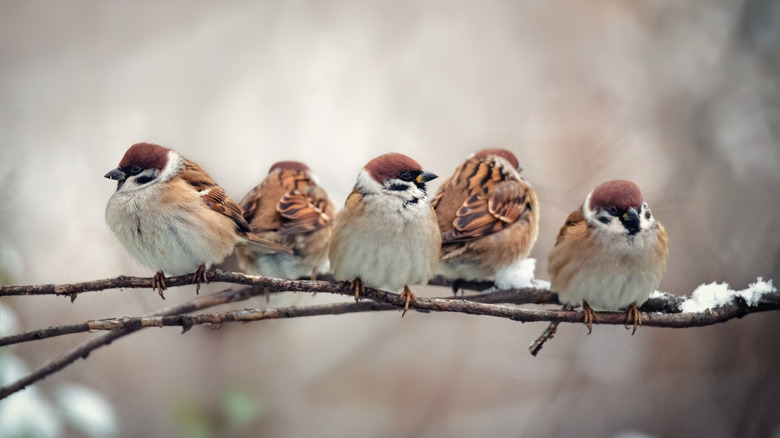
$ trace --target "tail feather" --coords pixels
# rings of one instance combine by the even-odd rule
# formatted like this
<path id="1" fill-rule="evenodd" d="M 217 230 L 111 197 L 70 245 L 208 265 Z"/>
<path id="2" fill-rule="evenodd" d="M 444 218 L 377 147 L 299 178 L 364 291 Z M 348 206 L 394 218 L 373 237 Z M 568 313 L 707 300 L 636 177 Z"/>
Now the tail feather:
<path id="1" fill-rule="evenodd" d="M 265 253 L 271 253 L 282 252 L 290 254 L 293 254 L 293 250 L 286 246 L 260 237 L 252 233 L 246 233 L 246 241 L 244 244 L 253 250 Z"/>

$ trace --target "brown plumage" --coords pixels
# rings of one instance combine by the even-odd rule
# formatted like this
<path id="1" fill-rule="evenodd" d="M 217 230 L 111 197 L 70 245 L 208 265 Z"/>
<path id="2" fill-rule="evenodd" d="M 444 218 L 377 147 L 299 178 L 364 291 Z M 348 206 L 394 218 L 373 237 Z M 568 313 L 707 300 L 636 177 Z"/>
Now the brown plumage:
<path id="1" fill-rule="evenodd" d="M 117 190 L 109 200 L 106 210 L 106 222 L 133 258 L 156 271 L 155 284 L 161 296 L 165 286 L 165 274 L 176 275 L 195 272 L 194 280 L 198 285 L 207 279 L 205 272 L 208 267 L 220 262 L 232 252 L 236 245 L 248 245 L 259 251 L 293 252 L 283 245 L 265 240 L 251 233 L 241 209 L 211 177 L 198 165 L 168 148 L 149 143 L 138 143 L 128 148 L 118 167 L 106 173 L 106 177 L 117 181 Z"/>
<path id="2" fill-rule="evenodd" d="M 404 288 L 401 297 L 405 300 L 404 313 L 414 298 L 408 285 L 426 283 L 433 275 L 437 264 L 441 240 L 434 212 L 429 202 L 425 184 L 435 178 L 434 174 L 425 171 L 415 160 L 397 153 L 390 153 L 374 158 L 360 170 L 354 187 L 345 204 L 336 217 L 333 235 L 330 245 L 329 257 L 336 279 L 350 282 L 357 301 L 365 286 L 395 291 Z"/>
<path id="3" fill-rule="evenodd" d="M 665 272 L 668 254 L 668 238 L 665 229 L 653 216 L 636 185 L 629 181 L 617 180 L 604 183 L 596 187 L 588 196 L 582 206 L 570 214 L 557 236 L 555 245 L 549 256 L 548 271 L 551 278 L 551 290 L 557 292 L 562 303 L 575 306 L 582 304 L 589 331 L 593 321 L 598 320 L 594 310 L 616 310 L 628 307 L 628 322 L 633 322 L 634 330 L 642 322 L 636 307 L 642 305 L 659 284 Z"/>
<path id="4" fill-rule="evenodd" d="M 269 171 L 269 175 L 257 186 L 248 193 L 241 202 L 244 212 L 244 216 L 252 232 L 263 238 L 289 247 L 294 251 L 294 255 L 262 254 L 243 247 L 237 251 L 238 259 L 242 268 L 248 272 L 262 275 L 294 279 L 310 276 L 327 271 L 327 252 L 335 207 L 325 191 L 317 185 L 316 179 L 306 164 L 293 161 L 282 161 L 274 164 Z"/>
<path id="5" fill-rule="evenodd" d="M 518 162 L 513 153 L 504 149 L 486 149 L 472 155 L 454 171 L 453 175 L 440 186 L 432 201 L 442 236 L 441 261 L 438 272 L 451 279 L 485 279 L 494 275 L 496 271 L 528 256 L 538 235 L 539 209 L 537 198 L 532 188 L 518 173 Z"/>

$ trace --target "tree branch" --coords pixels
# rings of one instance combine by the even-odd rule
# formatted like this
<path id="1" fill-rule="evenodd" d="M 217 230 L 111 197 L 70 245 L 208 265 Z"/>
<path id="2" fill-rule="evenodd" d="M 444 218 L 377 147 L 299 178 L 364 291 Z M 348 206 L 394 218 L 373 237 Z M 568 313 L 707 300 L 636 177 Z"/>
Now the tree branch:
<path id="1" fill-rule="evenodd" d="M 303 292 L 353 294 L 345 286 L 345 282 L 332 281 L 332 276 L 321 276 L 319 280 L 285 280 L 256 276 L 235 272 L 217 270 L 206 272 L 210 282 L 222 282 L 255 286 L 263 288 L 271 293 L 286 292 Z M 114 278 L 79 283 L 15 286 L 0 286 L 0 296 L 58 295 L 67 296 L 74 300 L 79 293 L 100 291 L 110 289 L 152 289 L 152 278 L 142 277 L 121 276 Z M 557 294 L 546 289 L 524 288 L 491 291 L 482 295 L 463 297 L 463 299 L 480 302 L 526 304 L 559 304 Z M 685 298 L 666 294 L 663 298 L 651 298 L 640 308 L 644 311 L 679 312 L 678 306 Z M 483 291 L 493 287 L 493 283 L 488 281 L 479 282 L 458 282 L 459 289 Z M 166 278 L 166 284 L 170 287 L 192 285 L 192 274 Z M 451 287 L 452 281 L 436 276 L 428 283 L 432 285 Z"/>
<path id="2" fill-rule="evenodd" d="M 109 344 L 114 340 L 134 332 L 139 329 L 123 329 L 108 333 L 92 339 L 71 350 L 61 357 L 51 361 L 45 364 L 33 372 L 14 382 L 0 388 L 0 399 L 3 399 L 33 383 L 46 377 L 62 369 L 80 358 L 86 358 L 93 350 Z M 148 316 L 156 316 L 173 315 L 187 313 L 218 305 L 247 299 L 263 291 L 252 287 L 238 290 L 231 289 L 219 293 L 197 298 L 188 302 L 153 313 Z M 185 325 L 185 332 L 189 327 Z"/>
<path id="3" fill-rule="evenodd" d="M 377 311 L 399 310 L 401 304 L 365 301 L 358 303 L 336 303 L 298 307 L 258 308 L 189 315 L 178 314 L 135 317 L 121 317 L 87 321 L 83 323 L 48 328 L 0 338 L 0 346 L 70 334 L 91 331 L 135 330 L 148 327 L 181 326 L 186 330 L 195 325 L 254 321 Z M 530 309 L 509 305 L 490 304 L 446 298 L 418 298 L 413 306 L 417 310 L 427 313 L 431 311 L 462 313 L 504 318 L 524 322 L 550 321 L 575 323 L 582 322 L 583 313 L 575 310 L 556 310 Z M 758 312 L 779 309 L 775 304 L 764 303 L 752 308 L 743 301 L 698 313 L 675 314 L 641 313 L 642 325 L 659 327 L 684 328 L 711 325 Z M 625 325 L 627 315 L 623 312 L 599 312 L 598 325 Z"/>
<path id="4" fill-rule="evenodd" d="M 189 302 L 141 317 L 125 317 L 99 320 L 38 330 L 0 338 L 0 346 L 75 333 L 97 330 L 111 331 L 75 348 L 60 358 L 51 361 L 27 376 L 0 389 L 0 400 L 86 356 L 91 352 L 121 337 L 147 327 L 182 326 L 186 332 L 192 325 L 256 321 L 260 320 L 399 309 L 406 303 L 398 294 L 366 287 L 363 297 L 373 301 L 358 303 L 340 303 L 308 306 L 264 309 L 251 309 L 190 315 L 185 314 L 226 303 L 241 301 L 266 292 L 311 292 L 349 295 L 353 293 L 346 282 L 301 280 L 295 281 L 254 276 L 220 270 L 208 273 L 209 280 L 247 285 L 251 287 L 229 290 L 197 298 Z M 544 321 L 577 323 L 583 320 L 583 312 L 572 310 L 522 308 L 517 304 L 558 304 L 557 295 L 546 289 L 527 288 L 485 292 L 484 294 L 462 297 L 430 298 L 418 297 L 409 307 L 422 312 L 451 312 L 498 317 L 524 322 Z M 738 295 L 727 305 L 697 313 L 681 313 L 678 306 L 685 298 L 668 295 L 651 298 L 641 309 L 641 325 L 680 328 L 710 325 L 758 312 L 780 309 L 780 292 L 765 293 L 756 306 L 750 306 Z M 0 296 L 21 295 L 64 295 L 73 298 L 79 293 L 115 288 L 152 288 L 152 279 L 122 276 L 112 279 L 62 285 L 22 286 L 0 286 Z M 625 312 L 599 312 L 599 324 L 624 325 L 626 318 Z M 166 282 L 171 287 L 190 284 L 192 276 L 170 277 Z M 458 283 L 459 288 L 470 288 L 485 290 L 489 282 Z M 445 286 L 452 285 L 438 277 L 431 282 Z"/>

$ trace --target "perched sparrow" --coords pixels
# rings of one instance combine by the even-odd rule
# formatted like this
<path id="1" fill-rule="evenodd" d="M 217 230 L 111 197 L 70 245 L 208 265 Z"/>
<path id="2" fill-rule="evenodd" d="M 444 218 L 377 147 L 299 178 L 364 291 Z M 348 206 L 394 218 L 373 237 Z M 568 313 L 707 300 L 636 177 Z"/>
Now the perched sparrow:
<path id="1" fill-rule="evenodd" d="M 499 269 L 507 267 L 519 260 L 527 257 L 537 239 L 539 218 L 539 210 L 537 198 L 532 188 L 520 175 L 518 161 L 513 153 L 504 149 L 485 149 L 469 156 L 441 186 L 432 200 L 442 237 L 441 261 L 437 272 L 456 281 L 452 288 L 456 293 L 458 280 L 477 280 L 489 278 Z"/>
<path id="2" fill-rule="evenodd" d="M 343 209 L 337 214 L 329 251 L 329 258 L 336 280 L 350 281 L 357 300 L 365 285 L 371 287 L 394 291 L 403 288 L 402 297 L 406 299 L 404 314 L 414 297 L 407 285 L 426 283 L 433 275 L 437 265 L 441 239 L 434 211 L 428 200 L 425 183 L 437 177 L 433 173 L 425 172 L 417 162 L 403 154 L 391 153 L 374 158 L 359 172 L 355 186 L 346 201 Z"/>
<path id="3" fill-rule="evenodd" d="M 265 239 L 285 245 L 293 250 L 293 254 L 258 252 L 250 247 L 236 248 L 239 265 L 247 272 L 260 275 L 291 279 L 296 279 L 327 272 L 328 268 L 327 254 L 335 206 L 321 187 L 317 185 L 316 177 L 304 163 L 290 161 L 283 161 L 274 164 L 269 171 L 269 175 L 256 187 L 249 192 L 241 202 L 245 217 L 253 233 Z"/>
<path id="4" fill-rule="evenodd" d="M 170 149 L 150 143 L 138 143 L 128 149 L 116 169 L 109 171 L 104 177 L 118 181 L 116 192 L 109 199 L 106 210 L 106 222 L 132 257 L 142 264 L 157 271 L 154 277 L 154 286 L 164 299 L 165 274 L 179 275 L 196 271 L 192 282 L 206 281 L 206 267 L 220 262 L 233 251 L 236 244 L 251 245 L 259 250 L 291 252 L 287 247 L 252 235 L 240 207 L 197 165 Z"/>
<path id="5" fill-rule="evenodd" d="M 658 286 L 666 270 L 668 251 L 668 239 L 664 227 L 655 220 L 637 185 L 629 181 L 617 180 L 603 183 L 595 188 L 586 198 L 582 207 L 570 214 L 560 231 L 549 257 L 548 271 L 551 277 L 551 290 L 558 292 L 561 303 L 572 305 L 582 304 L 586 323 L 590 332 L 593 320 L 598 320 L 594 310 L 615 311 L 627 306 L 627 323 L 633 319 L 634 332 L 642 320 L 636 306 L 641 306 Z"/>

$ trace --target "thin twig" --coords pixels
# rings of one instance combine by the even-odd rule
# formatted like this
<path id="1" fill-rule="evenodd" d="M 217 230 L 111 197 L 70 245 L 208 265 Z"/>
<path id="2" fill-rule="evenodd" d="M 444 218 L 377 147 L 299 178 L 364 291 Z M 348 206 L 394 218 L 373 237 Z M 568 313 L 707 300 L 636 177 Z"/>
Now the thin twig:
<path id="1" fill-rule="evenodd" d="M 186 328 L 201 324 L 219 324 L 229 322 L 242 322 L 332 314 L 338 314 L 399 309 L 403 307 L 404 301 L 398 294 L 367 288 L 364 295 L 375 302 L 347 303 L 264 309 L 248 309 L 192 315 L 182 315 L 176 312 L 139 317 L 122 317 L 88 321 L 83 323 L 42 329 L 0 338 L 0 346 L 87 331 L 137 329 L 147 327 L 182 326 Z M 531 352 L 538 352 L 545 341 L 553 337 L 558 323 L 562 322 L 577 323 L 583 320 L 582 312 L 569 309 L 555 310 L 525 308 L 514 304 L 476 302 L 470 299 L 438 298 L 428 298 L 418 297 L 410 306 L 416 310 L 426 312 L 453 312 L 498 317 L 524 322 L 552 321 L 551 326 L 531 345 Z M 648 326 L 682 328 L 709 325 L 744 316 L 750 313 L 780 309 L 775 294 L 767 294 L 757 307 L 750 307 L 742 300 L 735 300 L 732 304 L 698 313 L 641 313 L 642 324 Z M 625 325 L 626 317 L 624 312 L 599 312 L 599 324 L 610 325 Z M 224 292 L 199 299 L 200 309 L 223 303 Z M 259 294 L 262 288 L 254 288 L 254 295 Z M 245 298 L 233 297 L 230 301 L 238 301 Z M 247 289 L 230 292 L 236 294 Z M 475 297 L 486 299 L 490 295 Z"/>
<path id="2" fill-rule="evenodd" d="M 548 326 L 533 343 L 529 346 L 529 350 L 532 355 L 536 356 L 546 342 L 554 337 L 555 332 L 556 333 L 559 322 L 551 322 Z"/>
<path id="3" fill-rule="evenodd" d="M 23 389 L 27 386 L 52 374 L 81 358 L 86 358 L 93 350 L 109 344 L 115 340 L 140 329 L 140 328 L 124 329 L 110 332 L 94 338 L 71 350 L 64 355 L 45 364 L 31 373 L 10 384 L 0 387 L 0 399 L 4 399 L 10 395 Z M 219 293 L 197 298 L 188 302 L 153 313 L 148 316 L 159 316 L 183 314 L 222 304 L 243 300 L 263 292 L 255 288 L 230 289 Z M 185 332 L 190 326 L 183 325 Z"/>
<path id="4" fill-rule="evenodd" d="M 310 316 L 329 315 L 374 311 L 397 310 L 396 306 L 372 301 L 364 301 L 360 303 L 335 303 L 318 305 L 264 309 L 249 309 L 197 315 L 173 314 L 153 316 L 131 317 L 121 317 L 87 321 L 82 323 L 50 327 L 8 336 L 0 337 L 0 347 L 15 344 L 39 340 L 72 334 L 96 331 L 106 331 L 128 329 L 138 329 L 147 327 L 182 326 L 188 328 L 195 325 L 214 323 L 252 321 L 267 319 L 280 319 Z M 211 305 L 205 305 L 200 308 L 211 307 Z"/>

